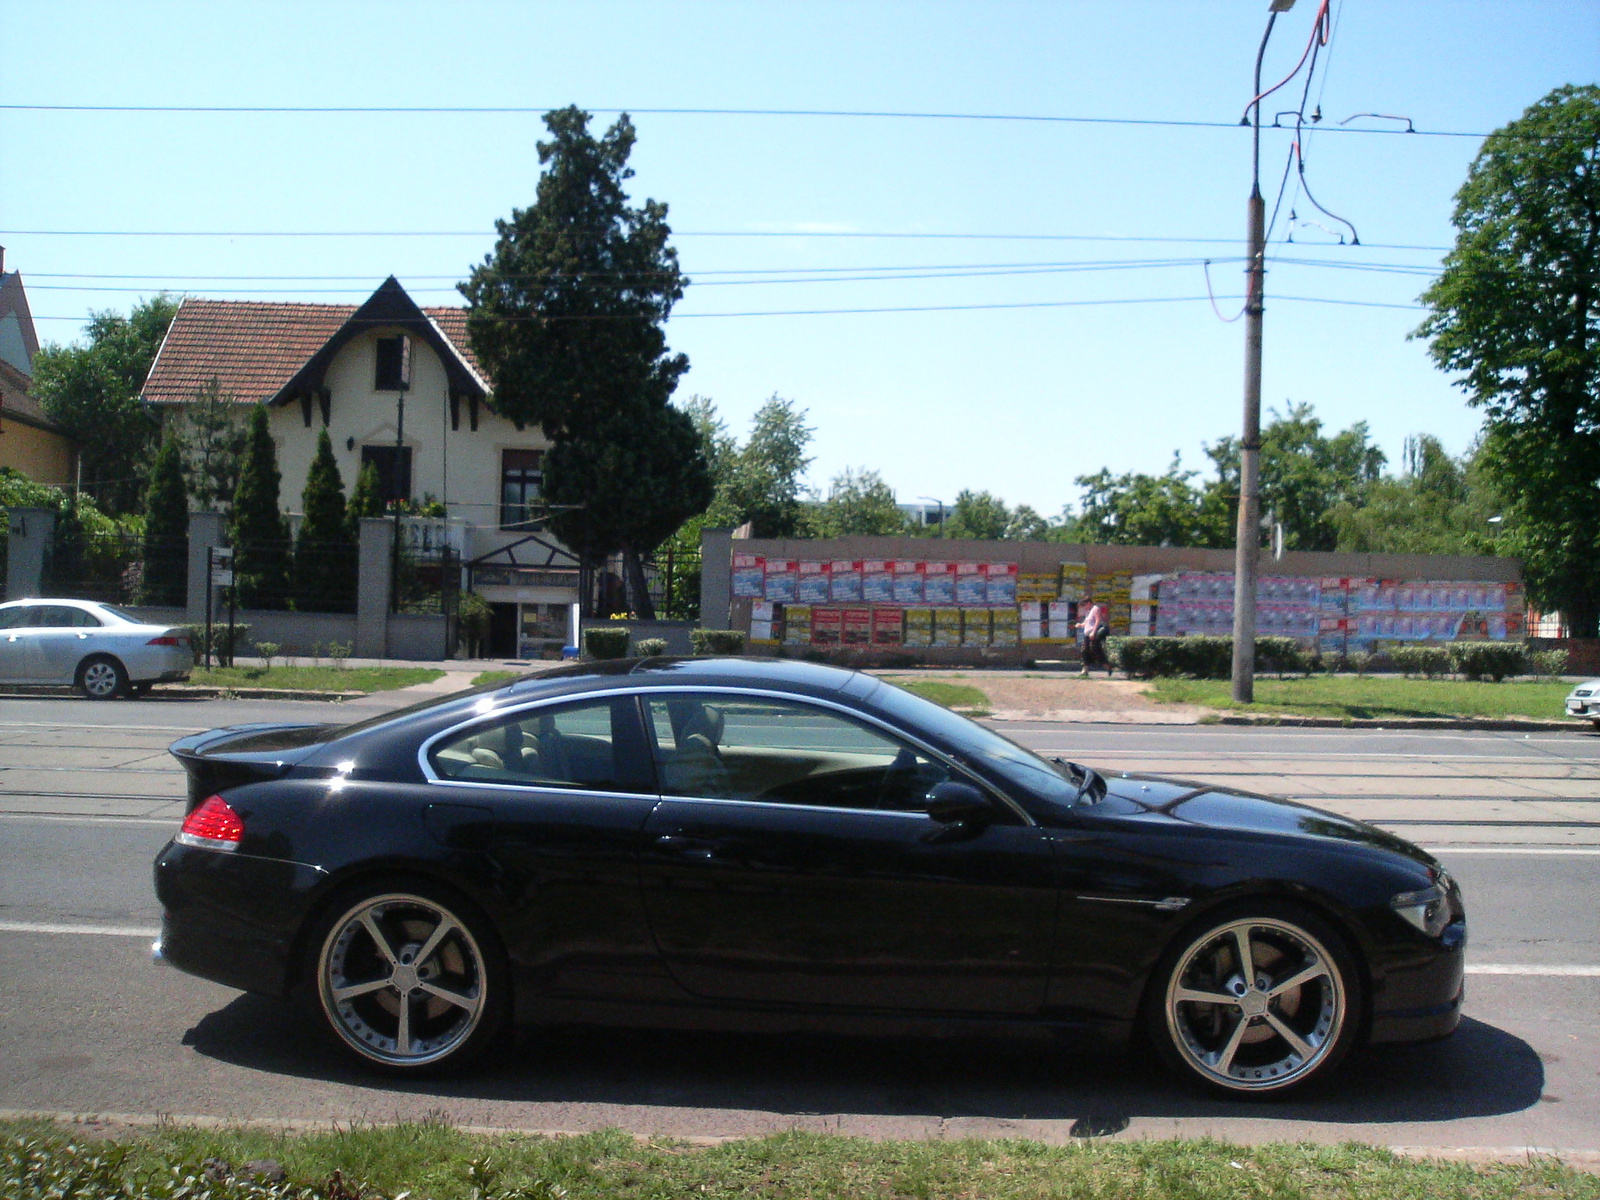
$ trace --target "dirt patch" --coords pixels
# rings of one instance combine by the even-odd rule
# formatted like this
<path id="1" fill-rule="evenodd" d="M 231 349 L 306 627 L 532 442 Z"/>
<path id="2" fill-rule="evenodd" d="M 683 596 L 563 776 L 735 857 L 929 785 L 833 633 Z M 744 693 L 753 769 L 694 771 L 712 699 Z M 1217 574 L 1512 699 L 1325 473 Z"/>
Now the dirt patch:
<path id="1" fill-rule="evenodd" d="M 898 678 L 942 681 L 976 687 L 988 697 L 996 720 L 1106 721 L 1193 724 L 1206 710 L 1192 706 L 1159 703 L 1142 694 L 1148 685 L 1142 681 L 990 671 L 899 673 Z M 884 672 L 885 679 L 896 680 L 897 674 Z"/>

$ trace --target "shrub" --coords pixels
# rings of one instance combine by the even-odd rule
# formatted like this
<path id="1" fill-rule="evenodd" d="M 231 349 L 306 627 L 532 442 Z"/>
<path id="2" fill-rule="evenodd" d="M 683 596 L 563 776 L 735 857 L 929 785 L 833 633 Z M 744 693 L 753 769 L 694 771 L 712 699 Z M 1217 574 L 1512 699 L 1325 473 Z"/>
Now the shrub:
<path id="1" fill-rule="evenodd" d="M 666 655 L 668 646 L 667 639 L 657 637 L 641 639 L 635 643 L 635 652 L 641 657 L 656 657 Z"/>
<path id="2" fill-rule="evenodd" d="M 1471 642 L 1452 642 L 1447 647 L 1453 667 L 1468 680 L 1478 681 L 1487 676 L 1496 682 L 1523 672 L 1527 667 L 1527 652 L 1523 643 Z"/>
<path id="3" fill-rule="evenodd" d="M 1552 678 L 1560 677 L 1567 672 L 1570 655 L 1564 648 L 1531 652 L 1530 656 L 1533 670 L 1536 674 Z"/>
<path id="4" fill-rule="evenodd" d="M 583 630 L 584 648 L 586 656 L 592 659 L 619 659 L 627 656 L 631 634 L 627 628 L 592 628 Z"/>
<path id="5" fill-rule="evenodd" d="M 224 622 L 212 622 L 210 652 L 215 657 L 218 665 L 231 666 L 235 647 L 246 644 L 251 624 L 240 623 L 230 626 Z M 206 625 L 199 624 L 182 626 L 189 634 L 193 653 L 197 660 L 203 658 L 207 651 Z"/>
<path id="6" fill-rule="evenodd" d="M 352 643 L 345 643 L 330 641 L 327 646 L 328 655 L 336 669 L 343 669 L 346 660 L 351 654 L 353 647 Z"/>
<path id="7" fill-rule="evenodd" d="M 1108 650 L 1118 665 L 1131 676 L 1143 678 L 1167 677 L 1228 678 L 1232 669 L 1232 639 L 1228 637 L 1193 636 L 1189 637 L 1121 637 L 1109 639 Z M 1270 637 L 1256 640 L 1257 661 L 1264 667 L 1282 673 L 1289 670 L 1306 671 L 1310 669 L 1310 661 L 1305 650 L 1292 638 Z"/>
<path id="8" fill-rule="evenodd" d="M 743 653 L 745 645 L 745 634 L 736 630 L 692 629 L 690 634 L 693 653 L 698 656 L 737 655 Z"/>
<path id="9" fill-rule="evenodd" d="M 1281 678 L 1286 672 L 1311 673 L 1311 661 L 1307 650 L 1294 638 L 1277 636 L 1259 637 L 1255 643 L 1255 658 L 1258 671 L 1268 670 L 1275 671 Z"/>
<path id="10" fill-rule="evenodd" d="M 271 670 L 273 659 L 277 657 L 281 650 L 281 645 L 277 643 L 268 641 L 259 641 L 254 644 L 257 656 L 263 661 L 264 669 Z"/>
<path id="11" fill-rule="evenodd" d="M 1346 653 L 1344 660 L 1344 668 L 1361 676 L 1366 675 L 1372 668 L 1374 656 L 1369 652 L 1357 650 Z"/>
<path id="12" fill-rule="evenodd" d="M 1389 656 L 1396 667 L 1407 675 L 1423 675 L 1430 679 L 1448 673 L 1451 668 L 1451 655 L 1445 646 L 1419 645 L 1402 645 L 1390 651 Z"/>

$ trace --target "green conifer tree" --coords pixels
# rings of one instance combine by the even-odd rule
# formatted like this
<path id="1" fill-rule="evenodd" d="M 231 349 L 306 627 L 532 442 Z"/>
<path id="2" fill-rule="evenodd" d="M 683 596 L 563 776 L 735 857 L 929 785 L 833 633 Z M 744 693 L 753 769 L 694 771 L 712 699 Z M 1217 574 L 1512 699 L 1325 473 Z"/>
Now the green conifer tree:
<path id="1" fill-rule="evenodd" d="M 381 497 L 381 481 L 375 463 L 368 461 L 360 472 L 347 508 L 352 539 L 359 542 L 359 523 L 362 518 L 385 516 L 385 504 Z"/>
<path id="2" fill-rule="evenodd" d="M 229 532 L 233 549 L 239 604 L 246 608 L 280 609 L 286 607 L 289 588 L 290 550 L 287 525 L 279 507 L 280 474 L 264 406 L 257 406 L 252 413 L 245 455 L 232 507 Z"/>
<path id="3" fill-rule="evenodd" d="M 316 454 L 310 467 L 302 495 L 303 518 L 296 541 L 292 589 L 296 608 L 302 611 L 333 612 L 354 612 L 357 569 L 357 558 L 346 511 L 343 484 L 326 428 L 319 435 Z"/>
<path id="4" fill-rule="evenodd" d="M 161 606 L 183 606 L 186 600 L 189 513 L 183 469 L 183 455 L 178 439 L 169 433 L 162 443 L 153 464 L 144 504 L 146 520 L 143 547 L 144 566 L 142 596 L 143 603 Z"/>

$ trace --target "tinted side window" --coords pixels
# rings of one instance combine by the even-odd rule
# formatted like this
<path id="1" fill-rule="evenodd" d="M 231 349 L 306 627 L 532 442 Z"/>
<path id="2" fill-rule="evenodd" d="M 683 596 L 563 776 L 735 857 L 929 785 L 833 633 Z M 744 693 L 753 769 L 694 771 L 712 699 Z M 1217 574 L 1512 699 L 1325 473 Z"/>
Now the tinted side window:
<path id="1" fill-rule="evenodd" d="M 723 695 L 651 697 L 646 704 L 663 794 L 690 797 L 736 799 L 826 807 L 922 812 L 928 789 L 952 776 L 944 764 L 870 727 L 831 711 L 788 701 L 729 698 Z"/>
<path id="2" fill-rule="evenodd" d="M 47 605 L 38 610 L 41 614 L 36 622 L 39 627 L 56 629 L 79 627 L 81 623 L 79 619 L 87 615 L 81 610 L 67 606 Z"/>
<path id="3" fill-rule="evenodd" d="M 31 606 L 22 605 L 12 608 L 0 609 L 0 629 L 17 629 L 35 626 L 39 608 Z"/>
<path id="4" fill-rule="evenodd" d="M 428 757 L 439 777 L 460 781 L 649 794 L 655 790 L 650 764 L 638 726 L 636 705 L 631 698 L 611 698 L 515 713 L 501 720 L 475 726 L 435 745 Z"/>

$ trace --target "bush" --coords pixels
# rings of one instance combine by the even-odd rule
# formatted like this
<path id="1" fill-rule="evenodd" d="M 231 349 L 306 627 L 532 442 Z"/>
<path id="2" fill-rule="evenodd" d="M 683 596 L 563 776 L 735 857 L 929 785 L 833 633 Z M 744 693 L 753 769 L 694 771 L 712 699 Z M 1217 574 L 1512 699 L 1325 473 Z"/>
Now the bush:
<path id="1" fill-rule="evenodd" d="M 668 644 L 666 638 L 644 638 L 635 643 L 635 651 L 639 657 L 653 657 L 664 656 L 667 652 Z"/>
<path id="2" fill-rule="evenodd" d="M 1312 669 L 1310 653 L 1296 639 L 1289 637 L 1270 636 L 1258 638 L 1255 643 L 1255 658 L 1257 671 L 1274 671 L 1281 677 L 1289 671 L 1308 675 Z"/>
<path id="3" fill-rule="evenodd" d="M 1487 676 L 1496 683 L 1527 670 L 1527 652 L 1523 643 L 1471 642 L 1452 642 L 1447 647 L 1453 667 L 1468 680 L 1478 681 Z"/>
<path id="4" fill-rule="evenodd" d="M 277 643 L 268 641 L 258 641 L 254 645 L 257 656 L 263 661 L 263 665 L 267 670 L 271 669 L 273 660 L 281 653 L 281 645 Z"/>
<path id="5" fill-rule="evenodd" d="M 1373 668 L 1374 654 L 1364 651 L 1356 650 L 1348 652 L 1344 657 L 1343 664 L 1344 669 L 1361 676 L 1365 675 Z"/>
<path id="6" fill-rule="evenodd" d="M 1567 672 L 1570 655 L 1564 648 L 1532 652 L 1530 656 L 1534 673 L 1551 678 L 1558 678 Z"/>
<path id="7" fill-rule="evenodd" d="M 584 649 L 586 656 L 591 659 L 619 659 L 627 657 L 631 634 L 627 628 L 591 628 L 583 631 Z"/>
<path id="8" fill-rule="evenodd" d="M 327 646 L 328 654 L 336 669 L 343 669 L 346 661 L 353 649 L 353 644 L 330 641 Z"/>
<path id="9" fill-rule="evenodd" d="M 236 646 L 241 647 L 246 643 L 251 625 L 247 623 L 240 623 L 230 626 L 225 622 L 213 622 L 211 629 L 211 639 L 210 652 L 219 665 L 231 666 Z M 193 654 L 198 661 L 207 653 L 206 625 L 200 624 L 181 626 L 189 632 Z"/>
<path id="10" fill-rule="evenodd" d="M 738 655 L 744 652 L 745 644 L 745 636 L 742 632 L 734 630 L 692 629 L 690 634 L 693 653 L 698 656 L 719 656 Z"/>
<path id="11" fill-rule="evenodd" d="M 1389 657 L 1397 668 L 1407 675 L 1423 675 L 1430 679 L 1449 673 L 1451 669 L 1451 658 L 1449 650 L 1443 646 L 1419 645 L 1404 645 L 1396 647 L 1389 652 Z"/>
<path id="12" fill-rule="evenodd" d="M 1117 637 L 1108 640 L 1108 654 L 1129 676 L 1144 678 L 1167 677 L 1226 678 L 1231 672 L 1232 642 L 1230 638 L 1203 636 L 1187 637 Z"/>

